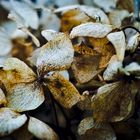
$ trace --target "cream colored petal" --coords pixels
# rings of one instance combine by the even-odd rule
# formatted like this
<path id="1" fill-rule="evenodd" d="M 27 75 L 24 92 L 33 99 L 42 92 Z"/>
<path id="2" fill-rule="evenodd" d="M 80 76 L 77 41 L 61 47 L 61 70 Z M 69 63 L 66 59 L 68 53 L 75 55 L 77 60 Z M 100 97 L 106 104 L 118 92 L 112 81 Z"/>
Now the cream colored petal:
<path id="1" fill-rule="evenodd" d="M 65 34 L 61 34 L 61 35 L 45 44 L 46 45 L 42 46 L 41 51 L 37 59 L 37 66 L 39 71 L 41 71 L 41 73 L 44 71 L 62 70 L 69 68 L 73 60 L 74 52 L 74 50 L 72 44 L 70 40 Z"/>
<path id="2" fill-rule="evenodd" d="M 44 94 L 43 90 L 40 85 L 36 82 L 32 82 L 34 83 L 22 83 L 11 85 L 11 87 L 7 88 L 7 95 L 6 95 L 8 103 L 7 104 L 8 107 L 12 108 L 17 111 L 19 112 L 28 111 L 26 110 L 31 110 L 35 109 L 43 103 L 44 99 Z"/>
<path id="3" fill-rule="evenodd" d="M 25 115 L 21 115 L 17 113 L 16 113 L 12 110 L 8 108 L 0 108 L 0 136 L 4 136 L 10 134 L 14 131 L 19 128 L 26 122 L 27 118 Z"/>
<path id="4" fill-rule="evenodd" d="M 9 58 L 6 60 L 4 65 L 2 69 L 0 69 L 0 79 L 4 84 L 7 88 L 8 87 L 12 84 L 16 83 L 17 85 L 17 83 L 26 82 L 30 82 L 35 80 L 36 78 L 36 74 L 22 61 L 16 58 L 11 58 L 13 57 Z"/>
<path id="5" fill-rule="evenodd" d="M 70 37 L 73 38 L 82 36 L 87 37 L 101 38 L 105 37 L 108 33 L 112 31 L 112 26 L 110 25 L 98 23 L 87 22 L 89 23 L 84 23 L 80 25 L 73 28 L 70 34 Z"/>
<path id="6" fill-rule="evenodd" d="M 113 44 L 116 51 L 117 56 L 119 61 L 123 61 L 125 53 L 126 46 L 125 37 L 123 31 L 118 31 L 120 32 L 114 32 L 107 35 L 108 40 Z"/>
<path id="7" fill-rule="evenodd" d="M 0 87 L 0 105 L 6 105 L 7 101 L 5 95 Z"/>
<path id="8" fill-rule="evenodd" d="M 61 34 L 61 33 L 58 32 L 54 30 L 43 30 L 41 33 L 44 38 L 49 41 L 55 39 L 57 36 Z"/>
<path id="9" fill-rule="evenodd" d="M 104 71 L 103 76 L 104 80 L 108 80 L 107 81 L 116 79 L 118 75 L 119 68 L 122 68 L 122 62 L 121 61 L 117 61 L 117 60 L 109 64 L 106 70 Z"/>
<path id="10" fill-rule="evenodd" d="M 61 75 L 58 73 L 53 73 L 53 74 L 47 77 L 46 78 L 46 83 L 49 89 L 54 97 L 62 106 L 66 108 L 70 108 L 76 104 L 78 102 L 82 100 L 83 100 L 83 96 L 80 95 L 78 91 L 74 86 L 74 85 L 67 80 Z"/>
<path id="11" fill-rule="evenodd" d="M 57 140 L 59 139 L 57 135 L 51 127 L 43 122 L 33 117 L 30 117 L 28 125 L 28 129 L 30 133 L 31 133 L 36 137 L 43 140 Z"/>

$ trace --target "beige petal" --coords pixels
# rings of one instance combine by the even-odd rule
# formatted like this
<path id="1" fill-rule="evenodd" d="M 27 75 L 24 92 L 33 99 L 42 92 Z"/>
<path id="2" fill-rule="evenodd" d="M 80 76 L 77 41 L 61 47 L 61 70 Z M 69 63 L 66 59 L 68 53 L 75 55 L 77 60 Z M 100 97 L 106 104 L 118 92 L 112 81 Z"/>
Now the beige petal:
<path id="1" fill-rule="evenodd" d="M 105 37 L 108 33 L 112 31 L 112 26 L 110 25 L 98 23 L 87 22 L 89 23 L 85 23 L 80 25 L 73 28 L 70 34 L 70 37 L 73 38 L 81 36 L 88 37 L 101 38 Z"/>
<path id="2" fill-rule="evenodd" d="M 78 132 L 80 136 L 81 134 L 81 138 L 82 140 L 85 139 L 92 140 L 94 137 L 94 140 L 116 140 L 116 137 L 114 132 L 110 125 L 106 123 L 95 123 L 92 117 L 88 117 L 84 119 L 83 119 L 80 123 L 78 127 Z"/>
<path id="3" fill-rule="evenodd" d="M 118 75 L 119 68 L 122 68 L 122 62 L 117 60 L 109 64 L 106 70 L 104 71 L 103 76 L 104 80 L 108 80 L 107 81 L 116 79 Z"/>
<path id="4" fill-rule="evenodd" d="M 116 28 L 120 28 L 122 24 L 123 19 L 129 16 L 129 12 L 126 10 L 115 10 L 109 13 L 110 24 L 111 24 Z"/>
<path id="5" fill-rule="evenodd" d="M 115 122 L 123 120 L 131 116 L 134 108 L 134 101 L 137 90 L 136 86 L 134 82 L 130 83 L 127 81 L 120 81 L 122 82 L 117 82 L 109 84 L 107 84 L 99 88 L 96 95 L 94 96 L 93 97 L 92 103 L 93 111 L 93 118 L 94 118 L 96 122 Z"/>
<path id="6" fill-rule="evenodd" d="M 30 117 L 28 127 L 29 132 L 31 133 L 36 137 L 43 140 L 57 140 L 59 139 L 57 135 L 51 127 L 43 122 L 33 117 Z"/>
<path id="7" fill-rule="evenodd" d="M 25 115 L 21 115 L 17 113 L 16 113 L 12 110 L 8 108 L 1 108 L 0 111 L 0 136 L 4 136 L 10 134 L 14 131 L 19 128 L 26 122 L 27 118 Z"/>
<path id="8" fill-rule="evenodd" d="M 116 7 L 117 1 L 119 0 L 102 0 L 104 1 L 100 0 L 93 0 L 94 3 L 100 8 L 104 9 L 105 12 L 109 12 L 115 9 Z"/>
<path id="9" fill-rule="evenodd" d="M 65 34 L 62 34 L 56 38 L 55 39 L 50 41 L 41 48 L 41 51 L 37 59 L 37 64 L 38 70 L 42 72 L 45 71 L 62 70 L 69 68 L 73 60 L 74 52 L 74 50 L 72 44 L 70 40 Z"/>
<path id="10" fill-rule="evenodd" d="M 36 78 L 36 76 L 34 72 L 22 61 L 16 58 L 8 58 L 5 62 L 4 66 L 1 70 L 0 68 L 0 79 L 4 84 L 7 88 L 8 87 L 12 84 L 24 82 L 30 82 L 35 80 Z"/>
<path id="11" fill-rule="evenodd" d="M 20 83 L 11 85 L 8 89 L 7 87 L 7 102 L 8 100 L 7 106 L 14 109 L 15 110 L 19 112 L 28 111 L 26 110 L 31 110 L 35 109 L 43 103 L 44 99 L 44 94 L 43 90 L 39 84 L 40 83 L 34 82 L 32 83 Z"/>
<path id="12" fill-rule="evenodd" d="M 126 46 L 125 37 L 123 31 L 121 31 L 117 32 L 111 33 L 107 35 L 108 40 L 113 44 L 116 51 L 117 56 L 119 61 L 123 61 L 125 53 Z"/>
<path id="13" fill-rule="evenodd" d="M 0 87 L 0 105 L 6 105 L 7 101 L 5 95 Z"/>
<path id="14" fill-rule="evenodd" d="M 74 85 L 67 80 L 61 75 L 58 73 L 54 73 L 51 75 L 46 77 L 46 83 L 49 89 L 54 97 L 62 106 L 66 108 L 70 108 L 75 105 L 75 104 L 83 99 L 83 97 L 79 94 L 78 90 L 74 87 Z"/>

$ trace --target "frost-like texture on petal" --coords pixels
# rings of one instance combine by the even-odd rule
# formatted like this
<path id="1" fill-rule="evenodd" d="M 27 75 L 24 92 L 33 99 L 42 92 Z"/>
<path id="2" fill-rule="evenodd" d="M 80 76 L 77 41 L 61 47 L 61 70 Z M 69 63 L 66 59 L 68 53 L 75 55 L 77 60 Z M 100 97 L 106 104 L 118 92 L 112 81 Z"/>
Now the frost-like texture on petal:
<path id="1" fill-rule="evenodd" d="M 34 83 L 22 83 L 11 85 L 11 87 L 9 88 L 7 88 L 7 102 L 8 100 L 7 106 L 14 109 L 15 110 L 19 112 L 23 112 L 24 111 L 36 109 L 37 107 L 43 103 L 44 99 L 44 95 L 43 90 L 40 85 L 36 82 L 32 82 Z"/>
<path id="2" fill-rule="evenodd" d="M 72 44 L 70 40 L 65 34 L 61 34 L 61 35 L 54 39 L 50 41 L 42 47 L 39 55 L 37 59 L 37 66 L 39 70 L 41 73 L 45 71 L 62 70 L 69 68 L 73 60 L 74 52 L 74 50 Z"/>
<path id="3" fill-rule="evenodd" d="M 53 74 L 47 77 L 46 78 L 46 83 L 49 89 L 54 97 L 62 106 L 66 108 L 70 108 L 76 104 L 78 102 L 84 99 L 83 98 L 79 93 L 78 91 L 74 86 L 74 85 L 64 78 L 61 74 L 57 73 L 53 73 Z"/>
<path id="4" fill-rule="evenodd" d="M 14 131 L 19 128 L 26 122 L 27 118 L 25 115 L 21 115 L 17 113 L 16 113 L 12 110 L 8 108 L 1 108 L 0 111 L 0 136 L 4 136 L 10 134 Z"/>
<path id="5" fill-rule="evenodd" d="M 43 122 L 33 117 L 30 117 L 28 127 L 29 132 L 31 133 L 36 137 L 40 139 L 47 140 L 57 140 L 59 139 L 57 135 L 51 127 Z"/>
<path id="6" fill-rule="evenodd" d="M 78 132 L 80 136 L 81 134 L 81 137 L 86 139 L 91 138 L 89 139 L 94 138 L 94 140 L 116 140 L 116 137 L 114 132 L 113 129 L 112 129 L 110 124 L 104 123 L 96 123 L 93 119 L 92 117 L 86 117 L 88 118 L 84 118 L 80 123 L 78 127 Z"/>
<path id="7" fill-rule="evenodd" d="M 93 0 L 94 3 L 99 7 L 104 9 L 106 11 L 104 12 L 109 12 L 115 9 L 116 7 L 117 1 L 119 0 Z"/>
<path id="8" fill-rule="evenodd" d="M 70 37 L 73 38 L 81 36 L 88 37 L 101 38 L 105 37 L 108 33 L 112 31 L 112 26 L 110 25 L 98 23 L 94 23 L 90 22 L 89 23 L 85 23 L 80 25 L 73 28 L 70 34 Z"/>
<path id="9" fill-rule="evenodd" d="M 123 61 L 125 53 L 126 45 L 125 39 L 125 35 L 124 35 L 123 31 L 118 31 L 120 32 L 114 32 L 107 35 L 108 40 L 113 44 L 116 51 L 116 52 L 118 59 L 118 60 Z"/>
<path id="10" fill-rule="evenodd" d="M 20 2 L 16 0 L 11 0 L 11 4 L 14 11 L 20 16 L 22 16 L 20 17 L 24 19 L 24 20 L 31 28 L 36 29 L 38 28 L 39 24 L 39 19 L 37 13 L 34 9 L 24 2 L 21 2 L 20 0 Z"/>

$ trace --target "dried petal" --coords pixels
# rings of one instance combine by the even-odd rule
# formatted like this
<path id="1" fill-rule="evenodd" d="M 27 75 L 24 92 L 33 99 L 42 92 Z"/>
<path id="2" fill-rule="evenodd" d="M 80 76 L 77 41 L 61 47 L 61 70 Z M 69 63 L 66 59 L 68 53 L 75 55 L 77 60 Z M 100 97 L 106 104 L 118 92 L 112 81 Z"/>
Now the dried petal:
<path id="1" fill-rule="evenodd" d="M 125 81 L 120 81 L 122 82 L 117 82 L 109 84 L 107 84 L 99 88 L 97 94 L 93 97 L 92 104 L 94 115 L 93 113 L 93 118 L 98 122 L 115 122 L 123 120 L 129 117 L 133 111 L 134 107 L 134 101 L 137 90 L 136 86 L 134 82 L 130 83 L 129 83 Z"/>
<path id="2" fill-rule="evenodd" d="M 106 123 L 95 123 L 92 117 L 88 117 L 84 119 L 80 122 L 80 123 L 78 127 L 78 132 L 81 136 L 82 134 L 81 139 L 85 139 L 92 140 L 94 137 L 94 140 L 116 140 L 116 137 L 114 132 L 110 125 Z"/>
<path id="3" fill-rule="evenodd" d="M 110 23 L 116 28 L 120 28 L 122 24 L 123 19 L 129 16 L 129 12 L 126 10 L 115 10 L 109 13 L 109 15 Z"/>
<path id="4" fill-rule="evenodd" d="M 32 82 L 34 83 L 24 83 L 14 84 L 10 86 L 12 87 L 7 88 L 7 98 L 8 104 L 7 102 L 7 107 L 13 108 L 15 110 L 19 112 L 28 111 L 26 110 L 31 110 L 35 109 L 43 103 L 44 99 L 44 95 L 43 90 L 40 85 L 36 82 Z"/>
<path id="5" fill-rule="evenodd" d="M 74 50 L 72 44 L 70 40 L 65 34 L 62 34 L 56 38 L 55 39 L 50 41 L 42 47 L 39 55 L 37 59 L 37 66 L 39 71 L 41 71 L 41 73 L 45 71 L 62 70 L 69 68 L 73 60 L 74 52 Z"/>
<path id="6" fill-rule="evenodd" d="M 103 0 L 105 1 L 99 0 L 93 0 L 94 3 L 99 7 L 103 9 L 104 9 L 105 12 L 109 12 L 116 8 L 116 5 L 118 0 Z"/>
<path id="7" fill-rule="evenodd" d="M 10 134 L 14 131 L 19 128 L 26 122 L 27 118 L 25 115 L 21 115 L 17 113 L 16 113 L 12 110 L 8 108 L 1 108 L 0 111 L 0 136 L 4 136 Z"/>
<path id="8" fill-rule="evenodd" d="M 30 117 L 28 127 L 29 132 L 31 133 L 36 137 L 40 139 L 47 140 L 57 140 L 59 139 L 57 135 L 51 127 L 43 122 L 33 117 Z"/>
<path id="9" fill-rule="evenodd" d="M 99 57 L 95 56 L 83 55 L 81 55 L 76 57 L 75 56 L 74 61 L 72 65 L 72 69 L 76 79 L 79 83 L 85 83 L 89 81 L 95 77 L 99 72 L 98 69 L 99 61 Z"/>
<path id="10" fill-rule="evenodd" d="M 67 108 L 71 108 L 73 106 L 83 98 L 79 93 L 77 89 L 74 87 L 72 83 L 71 83 L 67 80 L 61 75 L 58 73 L 54 73 L 51 75 L 46 77 L 46 83 L 49 89 L 54 97 L 63 107 Z"/>
<path id="11" fill-rule="evenodd" d="M 24 2 L 21 2 L 20 0 L 20 2 L 16 0 L 11 0 L 11 5 L 14 11 L 20 16 L 22 16 L 20 17 L 24 19 L 24 20 L 31 28 L 36 29 L 38 28 L 39 24 L 39 19 L 37 13 L 34 9 Z"/>
<path id="12" fill-rule="evenodd" d="M 107 35 L 108 40 L 114 45 L 118 59 L 118 60 L 123 61 L 125 53 L 126 46 L 125 37 L 123 31 L 121 31 L 117 32 L 111 33 Z"/>
<path id="13" fill-rule="evenodd" d="M 81 36 L 88 37 L 101 38 L 105 37 L 108 33 L 112 31 L 112 26 L 110 25 L 98 23 L 87 22 L 89 23 L 85 23 L 80 25 L 73 28 L 70 34 L 70 37 L 73 38 Z"/>
<path id="14" fill-rule="evenodd" d="M 104 70 L 103 76 L 104 80 L 108 80 L 107 81 L 116 79 L 118 75 L 119 68 L 122 68 L 122 62 L 117 60 L 113 61 L 115 62 L 110 63 L 105 71 Z"/>
<path id="15" fill-rule="evenodd" d="M 5 62 L 5 63 L 2 69 L 0 69 L 0 79 L 4 84 L 6 87 L 6 88 L 10 87 L 11 84 L 26 83 L 34 81 L 36 78 L 36 76 L 34 72 L 22 61 L 16 58 L 8 58 Z"/>

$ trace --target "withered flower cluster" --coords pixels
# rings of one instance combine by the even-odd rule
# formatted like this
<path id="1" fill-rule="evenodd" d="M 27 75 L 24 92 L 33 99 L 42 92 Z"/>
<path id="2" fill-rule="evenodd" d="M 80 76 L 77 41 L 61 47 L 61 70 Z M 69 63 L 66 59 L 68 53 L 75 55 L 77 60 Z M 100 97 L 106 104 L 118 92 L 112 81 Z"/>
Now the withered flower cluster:
<path id="1" fill-rule="evenodd" d="M 72 139 L 107 140 L 117 140 L 121 134 L 127 136 L 131 139 L 129 132 L 124 131 L 132 131 L 131 124 L 133 122 L 138 123 L 135 118 L 138 108 L 140 89 L 140 50 L 139 45 L 140 37 L 140 33 L 138 29 L 140 24 L 132 21 L 133 15 L 132 1 L 124 0 L 122 3 L 118 0 L 87 0 L 83 1 L 79 0 L 53 0 L 38 0 L 34 2 L 26 0 L 0 0 L 2 14 L 8 11 L 8 19 L 1 21 L 0 30 L 0 137 L 11 136 L 18 140 L 30 140 L 35 137 L 44 140 Z M 46 111 L 50 105 L 52 112 L 45 115 L 37 109 L 41 107 Z M 63 137 L 63 132 L 62 127 L 70 131 L 67 136 Z M 79 113 L 78 118 L 72 120 L 71 116 Z M 55 121 L 51 121 L 54 115 Z"/>

